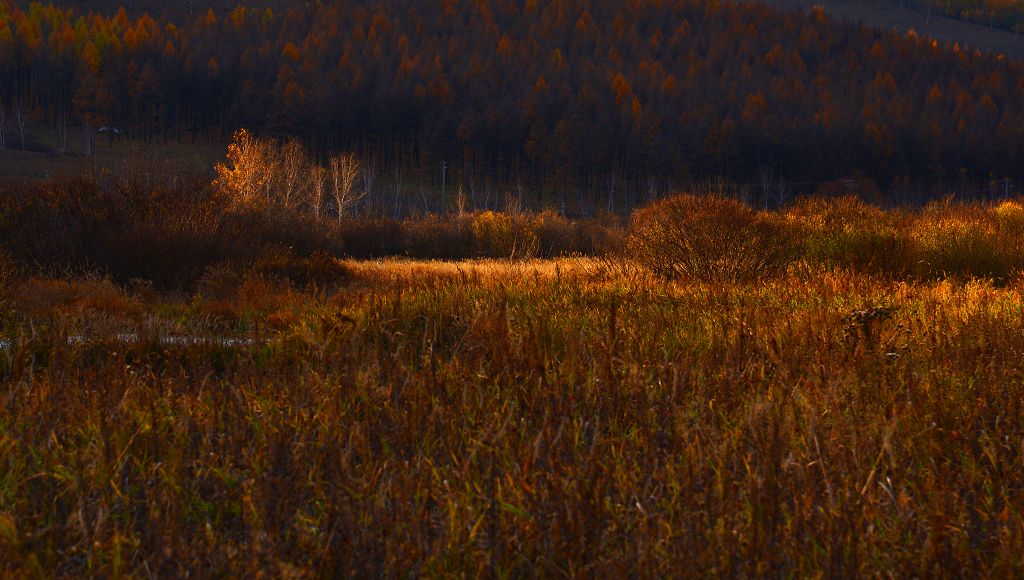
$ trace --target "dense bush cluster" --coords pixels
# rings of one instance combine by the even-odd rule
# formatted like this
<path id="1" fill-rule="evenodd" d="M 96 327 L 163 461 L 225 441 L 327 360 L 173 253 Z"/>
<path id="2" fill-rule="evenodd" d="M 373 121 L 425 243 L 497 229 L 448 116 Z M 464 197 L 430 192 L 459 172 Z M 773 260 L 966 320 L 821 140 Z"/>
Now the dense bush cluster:
<path id="1" fill-rule="evenodd" d="M 678 195 L 637 210 L 626 228 L 616 216 L 573 221 L 554 212 L 485 211 L 432 214 L 402 220 L 367 216 L 323 219 L 300 207 L 258 204 L 240 206 L 236 199 L 202 175 L 168 176 L 132 174 L 59 178 L 33 183 L 0 182 L 0 229 L 7 263 L 40 271 L 102 272 L 122 281 L 148 280 L 160 288 L 190 287 L 211 267 L 230 263 L 235 270 L 268 260 L 281 270 L 289 260 L 305 261 L 316 255 L 365 259 L 391 256 L 426 259 L 523 258 L 587 255 L 629 260 L 666 279 L 691 279 L 711 281 L 756 281 L 778 276 L 795 264 L 860 271 L 900 279 L 987 278 L 1006 283 L 1024 270 L 1024 204 L 1010 199 L 997 204 L 938 202 L 922 207 L 883 210 L 852 197 L 800 199 L 780 211 L 758 211 L 737 200 L 713 195 Z"/>
<path id="2" fill-rule="evenodd" d="M 341 253 L 342 249 L 330 228 L 313 221 L 300 221 L 287 214 L 271 216 L 251 211 L 231 211 L 230 200 L 216 191 L 202 175 L 181 176 L 136 174 L 125 176 L 83 176 L 59 178 L 35 183 L 0 183 L 0 195 L 7 210 L 0 226 L 5 244 L 16 258 L 29 266 L 77 271 L 97 269 L 121 279 L 143 278 L 163 287 L 181 286 L 195 280 L 209 265 L 226 261 L 251 261 L 271 247 L 289 248 L 304 255 L 319 249 Z"/>
<path id="3" fill-rule="evenodd" d="M 1019 201 L 1006 200 L 996 205 L 936 202 L 919 209 L 882 210 L 852 197 L 803 199 L 778 212 L 759 212 L 735 200 L 712 196 L 700 197 L 685 195 L 664 200 L 634 213 L 626 246 L 631 256 L 657 274 L 669 279 L 690 278 L 709 280 L 755 280 L 780 274 L 796 261 L 832 268 L 845 268 L 897 278 L 936 279 L 946 277 L 980 277 L 1006 282 L 1024 271 L 1024 205 Z"/>
<path id="4" fill-rule="evenodd" d="M 294 255 L 298 260 L 320 252 L 337 257 L 372 258 L 391 256 L 436 259 L 556 257 L 573 254 L 596 254 L 616 245 L 623 234 L 616 218 L 575 221 L 550 213 L 501 213 L 491 212 L 430 215 L 416 219 L 350 218 L 324 220 L 300 206 L 276 204 L 239 204 L 236 195 L 201 175 L 170 176 L 141 174 L 63 177 L 39 182 L 0 182 L 0 234 L 14 261 L 46 270 L 99 271 L 126 282 L 133 278 L 147 279 L 162 288 L 190 286 L 210 267 L 222 263 L 251 264 L 266 256 Z"/>

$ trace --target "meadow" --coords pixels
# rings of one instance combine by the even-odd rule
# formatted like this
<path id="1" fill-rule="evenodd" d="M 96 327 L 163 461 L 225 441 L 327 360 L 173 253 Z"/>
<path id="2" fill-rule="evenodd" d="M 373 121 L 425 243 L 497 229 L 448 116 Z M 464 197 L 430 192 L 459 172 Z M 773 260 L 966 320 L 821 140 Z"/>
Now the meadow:
<path id="1" fill-rule="evenodd" d="M 760 212 L 733 200 L 711 196 L 675 196 L 638 211 L 630 221 L 573 221 L 551 215 L 493 213 L 323 224 L 223 210 L 212 192 L 162 179 L 152 186 L 81 179 L 5 186 L 0 294 L 0 564 L 5 575 L 36 576 L 620 576 L 1020 575 L 1024 566 L 1024 276 L 1024 206 L 1013 201 L 880 210 L 852 198 L 799 201 L 777 212 Z M 165 261 L 153 265 L 142 250 L 159 238 Z M 121 246 L 98 235 L 117 223 Z M 417 238 L 435 242 L 416 256 Z"/>

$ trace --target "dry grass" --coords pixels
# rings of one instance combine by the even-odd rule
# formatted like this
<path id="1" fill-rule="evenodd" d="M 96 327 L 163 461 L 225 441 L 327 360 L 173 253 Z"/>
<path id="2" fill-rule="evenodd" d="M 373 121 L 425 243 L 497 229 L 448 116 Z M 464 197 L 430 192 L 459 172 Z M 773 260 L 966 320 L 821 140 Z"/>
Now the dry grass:
<path id="1" fill-rule="evenodd" d="M 633 216 L 625 246 L 628 256 L 662 278 L 713 281 L 761 280 L 776 277 L 794 267 L 818 267 L 848 269 L 900 280 L 972 279 L 981 277 L 1003 285 L 1019 277 L 1024 270 L 1024 206 L 1018 201 L 1004 201 L 997 205 L 940 201 L 919 208 L 879 209 L 853 197 L 801 199 L 780 212 L 760 212 L 731 199 L 680 195 L 637 211 Z"/>
<path id="2" fill-rule="evenodd" d="M 344 262 L 346 281 L 330 291 L 251 272 L 216 296 L 168 296 L 145 302 L 147 311 L 170 324 L 191 324 L 215 300 L 263 321 L 268 342 L 234 347 L 98 341 L 71 345 L 39 323 L 38 313 L 12 302 L 3 333 L 15 344 L 0 356 L 0 565 L 6 575 L 183 575 L 682 576 L 820 575 L 1011 576 L 1024 572 L 1024 380 L 1024 285 L 970 281 L 901 282 L 863 273 L 813 267 L 755 284 L 662 283 L 648 276 L 623 278 L 582 259 L 542 262 Z M 33 282 L 36 294 L 56 294 L 84 320 L 139 308 L 133 293 L 98 282 L 76 294 L 56 283 Z M 850 313 L 876 307 L 892 309 L 868 324 Z"/>
<path id="3" fill-rule="evenodd" d="M 493 286 L 500 284 L 519 284 L 526 280 L 545 282 L 551 280 L 593 278 L 595 270 L 600 268 L 603 261 L 585 256 L 555 260 L 541 259 L 518 260 L 486 259 L 459 261 L 427 261 L 390 258 L 377 260 L 345 260 L 341 262 L 346 268 L 355 283 L 374 288 L 420 286 L 458 283 Z"/>
<path id="4" fill-rule="evenodd" d="M 351 232 L 393 231 L 389 245 L 434 237 L 434 252 L 467 238 L 475 251 L 504 246 L 507 258 L 448 261 L 342 259 L 323 251 L 340 230 L 301 230 L 301 222 L 249 216 L 213 216 L 205 193 L 183 198 L 170 189 L 140 200 L 92 182 L 39 190 L 65 214 L 25 197 L 1 216 L 6 231 L 29 232 L 32 224 L 50 224 L 35 238 L 60 256 L 100 255 L 88 234 L 107 224 L 128 224 L 138 247 L 209 248 L 152 271 L 197 272 L 194 282 L 164 292 L 122 256 L 117 276 L 51 276 L 25 258 L 39 247 L 15 240 L 0 260 L 0 572 L 10 576 L 733 576 L 1012 576 L 1024 574 L 1024 247 L 1024 206 L 1010 201 L 993 206 L 939 203 L 917 210 L 880 211 L 853 199 L 805 200 L 779 213 L 760 213 L 731 202 L 688 198 L 667 202 L 682 213 L 646 211 L 632 224 L 625 248 L 647 252 L 636 260 L 620 253 L 542 261 L 514 250 L 525 237 L 576 245 L 583 238 L 616 242 L 623 234 L 614 224 L 581 224 L 549 215 L 474 214 L 418 221 L 348 223 Z M 694 260 L 687 252 L 658 253 L 658 244 L 673 244 L 676 227 L 705 265 L 665 276 L 656 259 Z M 774 258 L 781 231 L 789 236 L 782 266 L 742 260 Z M 140 227 L 154 214 L 159 232 L 179 232 L 169 241 Z M 243 230 L 262 245 L 254 250 L 230 237 Z M 719 276 L 714 269 L 732 260 L 736 275 Z M 655 220 L 676 214 L 683 225 Z M 122 203 L 94 208 L 96 199 Z"/>

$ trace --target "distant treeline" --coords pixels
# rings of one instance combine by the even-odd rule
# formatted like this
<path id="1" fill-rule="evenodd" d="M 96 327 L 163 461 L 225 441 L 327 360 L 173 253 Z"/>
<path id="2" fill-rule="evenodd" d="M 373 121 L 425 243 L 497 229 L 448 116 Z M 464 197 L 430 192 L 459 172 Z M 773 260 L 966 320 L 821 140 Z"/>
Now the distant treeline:
<path id="1" fill-rule="evenodd" d="M 721 176 L 747 183 L 779 179 L 813 183 L 863 172 L 885 189 L 897 183 L 961 184 L 1024 176 L 1024 63 L 943 46 L 921 38 L 870 30 L 829 20 L 821 11 L 781 13 L 760 5 L 683 0 L 446 0 L 434 3 L 342 2 L 281 10 L 236 8 L 225 17 L 211 10 L 193 20 L 171 24 L 148 17 L 86 15 L 49 5 L 33 4 L 27 12 L 0 0 L 0 110 L 7 111 L 7 147 L 17 146 L 11 119 L 28 111 L 30 121 L 66 130 L 114 125 L 140 139 L 175 139 L 192 131 L 226 140 L 238 126 L 266 134 L 296 136 L 321 159 L 346 149 L 381 167 L 470 167 L 498 183 L 534 191 L 576 191 L 581 201 L 610 202 L 627 181 L 638 202 L 657 185 Z"/>

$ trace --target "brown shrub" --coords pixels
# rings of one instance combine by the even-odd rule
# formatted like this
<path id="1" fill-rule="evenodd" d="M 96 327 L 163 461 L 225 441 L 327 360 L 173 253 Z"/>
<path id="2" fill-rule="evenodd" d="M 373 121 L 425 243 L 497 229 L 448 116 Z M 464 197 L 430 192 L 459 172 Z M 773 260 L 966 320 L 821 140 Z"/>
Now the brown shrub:
<path id="1" fill-rule="evenodd" d="M 132 317 L 140 316 L 144 311 L 142 304 L 126 295 L 122 289 L 108 279 L 84 278 L 71 280 L 32 277 L 12 287 L 10 293 L 11 300 L 19 311 L 33 317 L 44 318 L 89 312 Z"/>
<path id="2" fill-rule="evenodd" d="M 350 271 L 341 261 L 325 252 L 318 250 L 308 257 L 296 256 L 288 252 L 270 254 L 257 260 L 252 269 L 254 273 L 286 281 L 300 287 L 311 287 L 328 288 L 335 287 L 346 281 L 350 276 Z"/>
<path id="3" fill-rule="evenodd" d="M 470 220 L 464 216 L 454 216 L 450 217 L 431 215 L 418 219 L 406 220 L 400 223 L 402 250 L 399 255 L 417 258 L 460 259 L 474 257 L 474 243 Z"/>
<path id="4" fill-rule="evenodd" d="M 776 215 L 757 212 L 739 201 L 717 196 L 700 197 L 691 195 L 679 195 L 655 203 L 634 213 L 626 243 L 626 252 L 657 275 L 669 279 L 689 278 L 712 281 L 751 281 L 779 275 L 797 258 L 799 246 L 798 230 Z"/>

